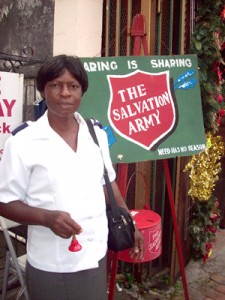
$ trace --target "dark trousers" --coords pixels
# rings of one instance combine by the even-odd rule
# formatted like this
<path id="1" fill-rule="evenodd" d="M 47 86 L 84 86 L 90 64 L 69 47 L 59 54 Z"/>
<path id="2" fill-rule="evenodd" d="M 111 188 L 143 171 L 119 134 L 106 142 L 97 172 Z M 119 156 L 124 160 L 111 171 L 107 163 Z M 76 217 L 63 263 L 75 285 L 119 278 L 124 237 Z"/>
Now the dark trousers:
<path id="1" fill-rule="evenodd" d="M 28 262 L 26 268 L 26 279 L 29 296 L 30 300 L 107 300 L 107 287 L 106 260 L 106 256 L 100 260 L 98 268 L 81 271 L 73 273 L 60 273 L 48 272 L 37 269 L 32 267 Z"/>

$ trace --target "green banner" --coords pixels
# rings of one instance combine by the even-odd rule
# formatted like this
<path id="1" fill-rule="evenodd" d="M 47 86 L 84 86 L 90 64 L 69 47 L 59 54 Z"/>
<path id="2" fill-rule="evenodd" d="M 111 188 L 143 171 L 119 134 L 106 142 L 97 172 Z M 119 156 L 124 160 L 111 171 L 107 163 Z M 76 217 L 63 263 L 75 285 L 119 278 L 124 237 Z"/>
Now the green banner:
<path id="1" fill-rule="evenodd" d="M 80 111 L 85 118 L 94 118 L 99 120 L 107 133 L 111 156 L 113 163 L 122 162 L 126 163 L 171 158 L 178 156 L 190 156 L 198 153 L 204 149 L 206 143 L 204 131 L 199 84 L 197 57 L 193 55 L 185 55 L 181 56 L 154 56 L 91 58 L 81 58 L 89 78 L 89 88 L 83 97 Z"/>

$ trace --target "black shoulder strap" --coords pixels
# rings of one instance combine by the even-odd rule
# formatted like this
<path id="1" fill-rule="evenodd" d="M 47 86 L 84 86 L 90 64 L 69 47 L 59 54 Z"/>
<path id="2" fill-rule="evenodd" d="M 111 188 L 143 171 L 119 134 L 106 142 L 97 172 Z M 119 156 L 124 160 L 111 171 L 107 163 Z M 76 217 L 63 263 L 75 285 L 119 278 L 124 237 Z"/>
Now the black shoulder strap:
<path id="1" fill-rule="evenodd" d="M 108 193 L 110 206 L 111 206 L 112 214 L 115 219 L 119 219 L 120 217 L 120 213 L 118 205 L 116 201 L 114 193 L 108 176 L 108 172 L 104 164 L 104 177 Z M 89 131 L 95 143 L 99 146 L 98 140 L 95 132 L 93 123 L 92 123 L 91 119 L 87 119 L 85 120 L 89 129 Z"/>
<path id="2" fill-rule="evenodd" d="M 89 131 L 95 143 L 99 146 L 98 140 L 95 132 L 93 124 L 91 120 L 92 119 L 88 119 L 84 120 L 86 121 Z"/>

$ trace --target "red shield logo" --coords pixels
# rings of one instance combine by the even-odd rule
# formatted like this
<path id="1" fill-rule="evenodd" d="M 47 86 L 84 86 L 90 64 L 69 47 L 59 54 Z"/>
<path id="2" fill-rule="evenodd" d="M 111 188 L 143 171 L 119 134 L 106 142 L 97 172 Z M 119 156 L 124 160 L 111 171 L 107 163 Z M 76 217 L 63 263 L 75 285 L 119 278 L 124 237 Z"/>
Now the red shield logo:
<path id="1" fill-rule="evenodd" d="M 160 143 L 169 135 L 174 131 L 177 121 L 175 99 L 172 95 L 170 84 L 169 71 L 157 73 L 150 73 L 137 70 L 126 75 L 107 75 L 110 89 L 110 100 L 108 110 L 108 117 L 110 124 L 117 133 L 124 138 L 148 150 L 155 148 Z"/>

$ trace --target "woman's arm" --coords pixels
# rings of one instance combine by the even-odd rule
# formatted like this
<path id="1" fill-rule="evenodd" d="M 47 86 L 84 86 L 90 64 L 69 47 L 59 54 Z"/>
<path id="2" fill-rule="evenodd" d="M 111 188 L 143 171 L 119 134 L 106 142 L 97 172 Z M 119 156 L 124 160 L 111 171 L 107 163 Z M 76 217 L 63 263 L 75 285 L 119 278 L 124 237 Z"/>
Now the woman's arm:
<path id="1" fill-rule="evenodd" d="M 8 204 L 0 202 L 0 215 L 4 217 L 12 220 L 19 223 L 27 225 L 39 225 L 47 227 L 53 231 L 57 235 L 63 238 L 70 238 L 74 234 L 78 234 L 82 232 L 82 228 L 70 217 L 69 213 L 62 211 L 56 211 L 58 210 L 53 211 L 44 209 L 31 207 L 19 200 L 18 200 L 7 203 Z"/>

